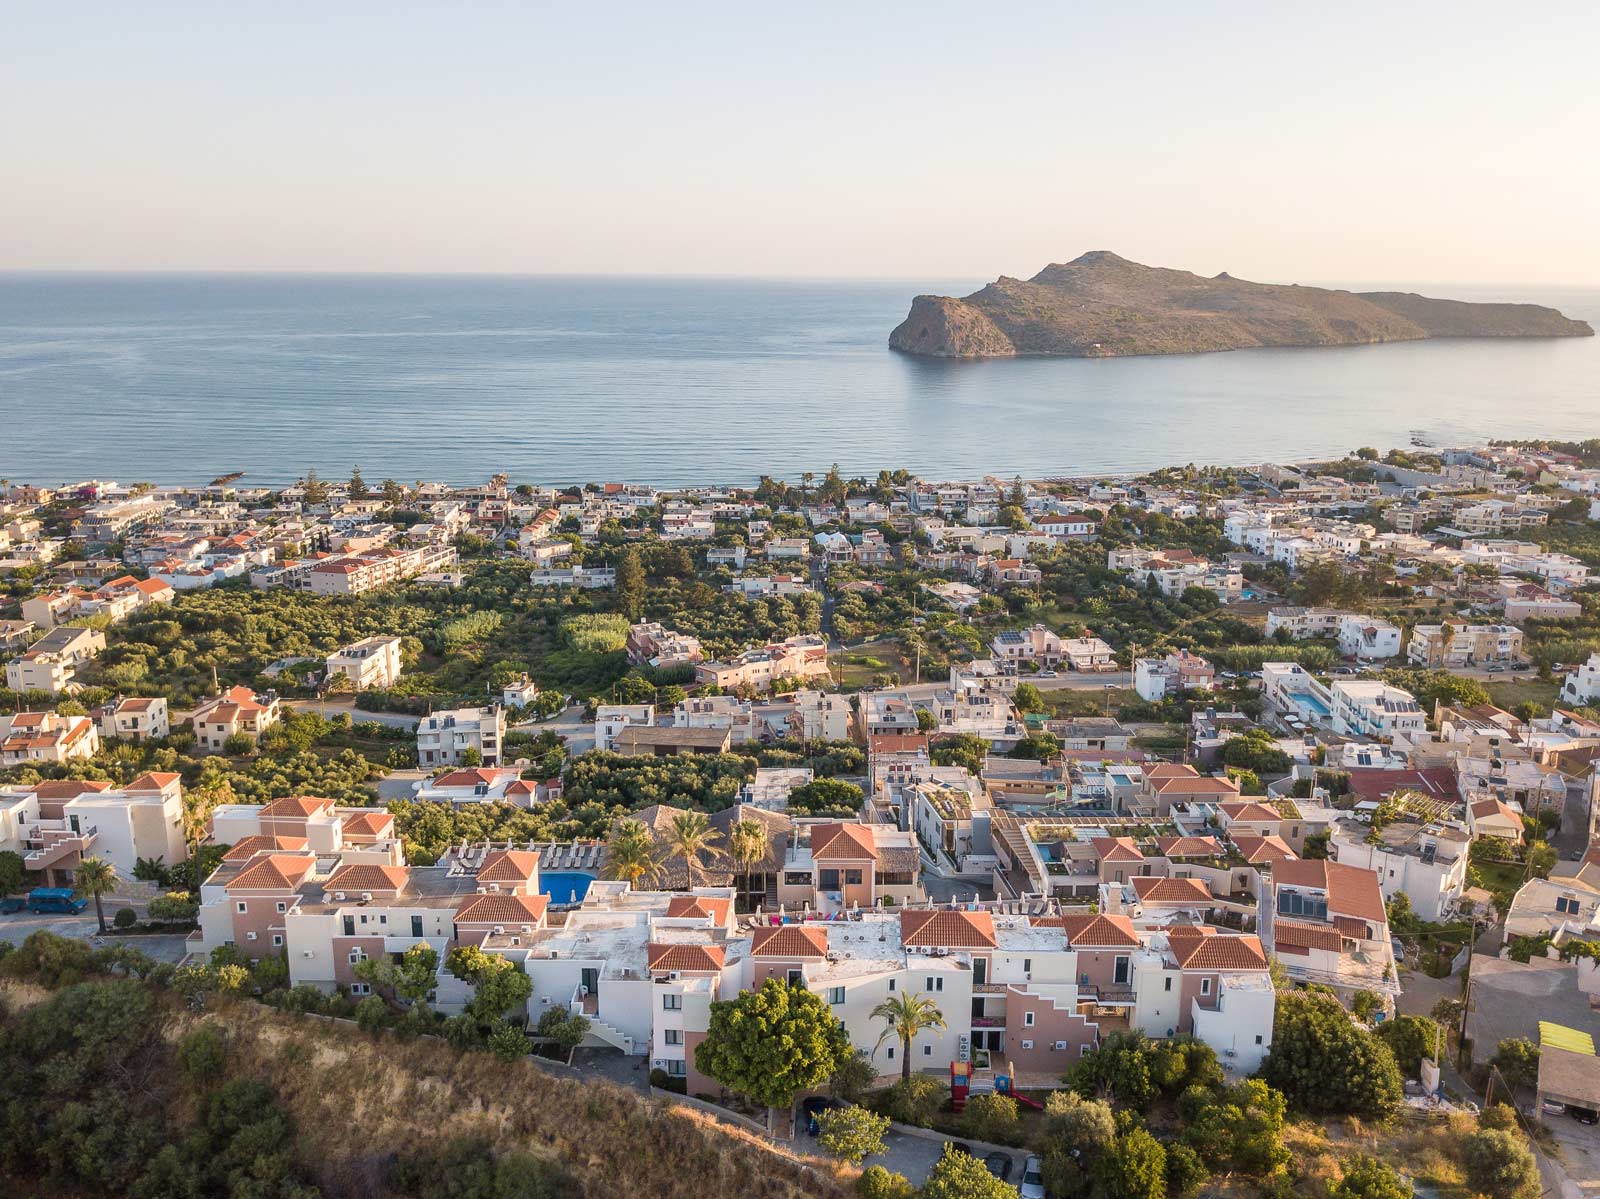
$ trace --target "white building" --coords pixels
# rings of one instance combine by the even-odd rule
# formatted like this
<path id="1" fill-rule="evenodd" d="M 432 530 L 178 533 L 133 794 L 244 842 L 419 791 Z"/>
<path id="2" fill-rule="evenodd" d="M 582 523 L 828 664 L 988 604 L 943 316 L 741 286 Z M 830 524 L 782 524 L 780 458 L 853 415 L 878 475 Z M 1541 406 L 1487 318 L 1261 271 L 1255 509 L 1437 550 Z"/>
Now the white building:
<path id="1" fill-rule="evenodd" d="M 423 767 L 464 765 L 463 758 L 471 750 L 477 750 L 479 764 L 489 766 L 499 765 L 504 740 L 505 724 L 504 708 L 496 704 L 488 707 L 450 710 L 433 713 L 421 719 L 416 730 L 418 762 Z"/>
<path id="2" fill-rule="evenodd" d="M 1578 666 L 1567 676 L 1562 688 L 1562 698 L 1564 702 L 1580 705 L 1589 705 L 1600 701 L 1600 652 L 1591 655 L 1586 662 Z"/>
<path id="3" fill-rule="evenodd" d="M 1340 655 L 1363 660 L 1386 659 L 1396 657 L 1401 651 L 1403 633 L 1399 627 L 1383 619 L 1352 613 L 1340 614 L 1337 637 Z"/>
<path id="4" fill-rule="evenodd" d="M 1350 680 L 1334 682 L 1331 688 L 1333 728 L 1342 735 L 1387 738 L 1420 734 L 1426 729 L 1426 715 L 1409 692 L 1377 681 Z"/>
<path id="5" fill-rule="evenodd" d="M 629 726 L 654 726 L 656 722 L 655 707 L 650 704 L 624 705 L 618 704 L 597 705 L 594 726 L 594 746 L 595 750 L 616 751 L 617 737 Z"/>
<path id="6" fill-rule="evenodd" d="M 336 675 L 341 675 L 350 680 L 353 691 L 388 688 L 398 680 L 402 667 L 400 637 L 372 636 L 336 651 L 326 658 L 326 668 L 329 681 Z"/>

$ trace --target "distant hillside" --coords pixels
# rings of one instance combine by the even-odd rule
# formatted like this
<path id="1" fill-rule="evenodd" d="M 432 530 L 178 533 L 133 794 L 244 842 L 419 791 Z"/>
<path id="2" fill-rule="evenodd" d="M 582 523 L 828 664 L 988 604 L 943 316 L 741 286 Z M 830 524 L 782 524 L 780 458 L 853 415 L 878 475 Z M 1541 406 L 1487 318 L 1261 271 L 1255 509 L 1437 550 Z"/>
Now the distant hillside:
<path id="1" fill-rule="evenodd" d="M 1005 277 L 964 298 L 917 296 L 906 319 L 889 336 L 891 349 L 933 357 L 994 357 L 1024 355 L 1087 357 L 1204 352 L 1268 346 L 1333 346 L 1448 337 L 1592 337 L 1594 329 L 1551 308 L 1528 304 L 1459 302 L 1394 292 L 1357 293 L 1311 287 L 1254 283 L 1223 274 L 1206 279 L 1189 272 L 1144 266 L 1107 251 L 1093 251 L 1065 264 L 1051 264 L 1028 281 Z"/>

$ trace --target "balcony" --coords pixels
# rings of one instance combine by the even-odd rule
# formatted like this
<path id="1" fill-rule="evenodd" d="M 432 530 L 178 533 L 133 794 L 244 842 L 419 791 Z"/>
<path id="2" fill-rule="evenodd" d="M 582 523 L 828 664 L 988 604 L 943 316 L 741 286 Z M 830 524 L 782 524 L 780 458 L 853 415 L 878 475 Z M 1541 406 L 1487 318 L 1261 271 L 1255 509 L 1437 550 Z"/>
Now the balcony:
<path id="1" fill-rule="evenodd" d="M 98 836 L 97 826 L 87 825 L 76 831 L 63 822 L 53 821 L 26 826 L 21 830 L 25 850 L 24 865 L 28 871 L 40 871 L 49 868 L 72 853 L 85 853 L 94 845 Z"/>

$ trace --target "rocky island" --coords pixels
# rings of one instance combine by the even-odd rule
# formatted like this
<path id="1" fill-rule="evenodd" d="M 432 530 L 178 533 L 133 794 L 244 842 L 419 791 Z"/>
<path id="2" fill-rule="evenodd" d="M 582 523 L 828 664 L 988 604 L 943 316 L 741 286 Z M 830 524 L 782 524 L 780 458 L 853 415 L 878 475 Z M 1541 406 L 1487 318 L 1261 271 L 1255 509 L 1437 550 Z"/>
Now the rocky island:
<path id="1" fill-rule="evenodd" d="M 1254 283 L 1224 273 L 1208 279 L 1186 271 L 1144 266 L 1107 251 L 1092 251 L 1066 264 L 1051 264 L 1029 280 L 1004 277 L 966 297 L 916 296 L 908 316 L 889 336 L 890 348 L 922 356 L 972 358 L 1030 355 L 1094 357 L 1205 352 L 1258 347 L 1334 346 L 1453 337 L 1592 337 L 1591 325 L 1544 306 L 1515 303 L 1471 303 L 1396 292 L 1354 292 L 1302 286 Z"/>

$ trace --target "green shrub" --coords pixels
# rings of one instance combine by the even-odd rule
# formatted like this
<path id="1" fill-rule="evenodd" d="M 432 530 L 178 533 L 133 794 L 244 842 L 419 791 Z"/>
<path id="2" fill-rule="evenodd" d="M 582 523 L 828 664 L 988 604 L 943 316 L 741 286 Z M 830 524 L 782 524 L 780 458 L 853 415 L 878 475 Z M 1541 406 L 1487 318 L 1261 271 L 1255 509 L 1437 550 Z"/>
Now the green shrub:
<path id="1" fill-rule="evenodd" d="M 122 907 L 117 910 L 113 918 L 113 923 L 115 927 L 124 929 L 133 927 L 139 920 L 136 911 L 130 907 Z"/>

